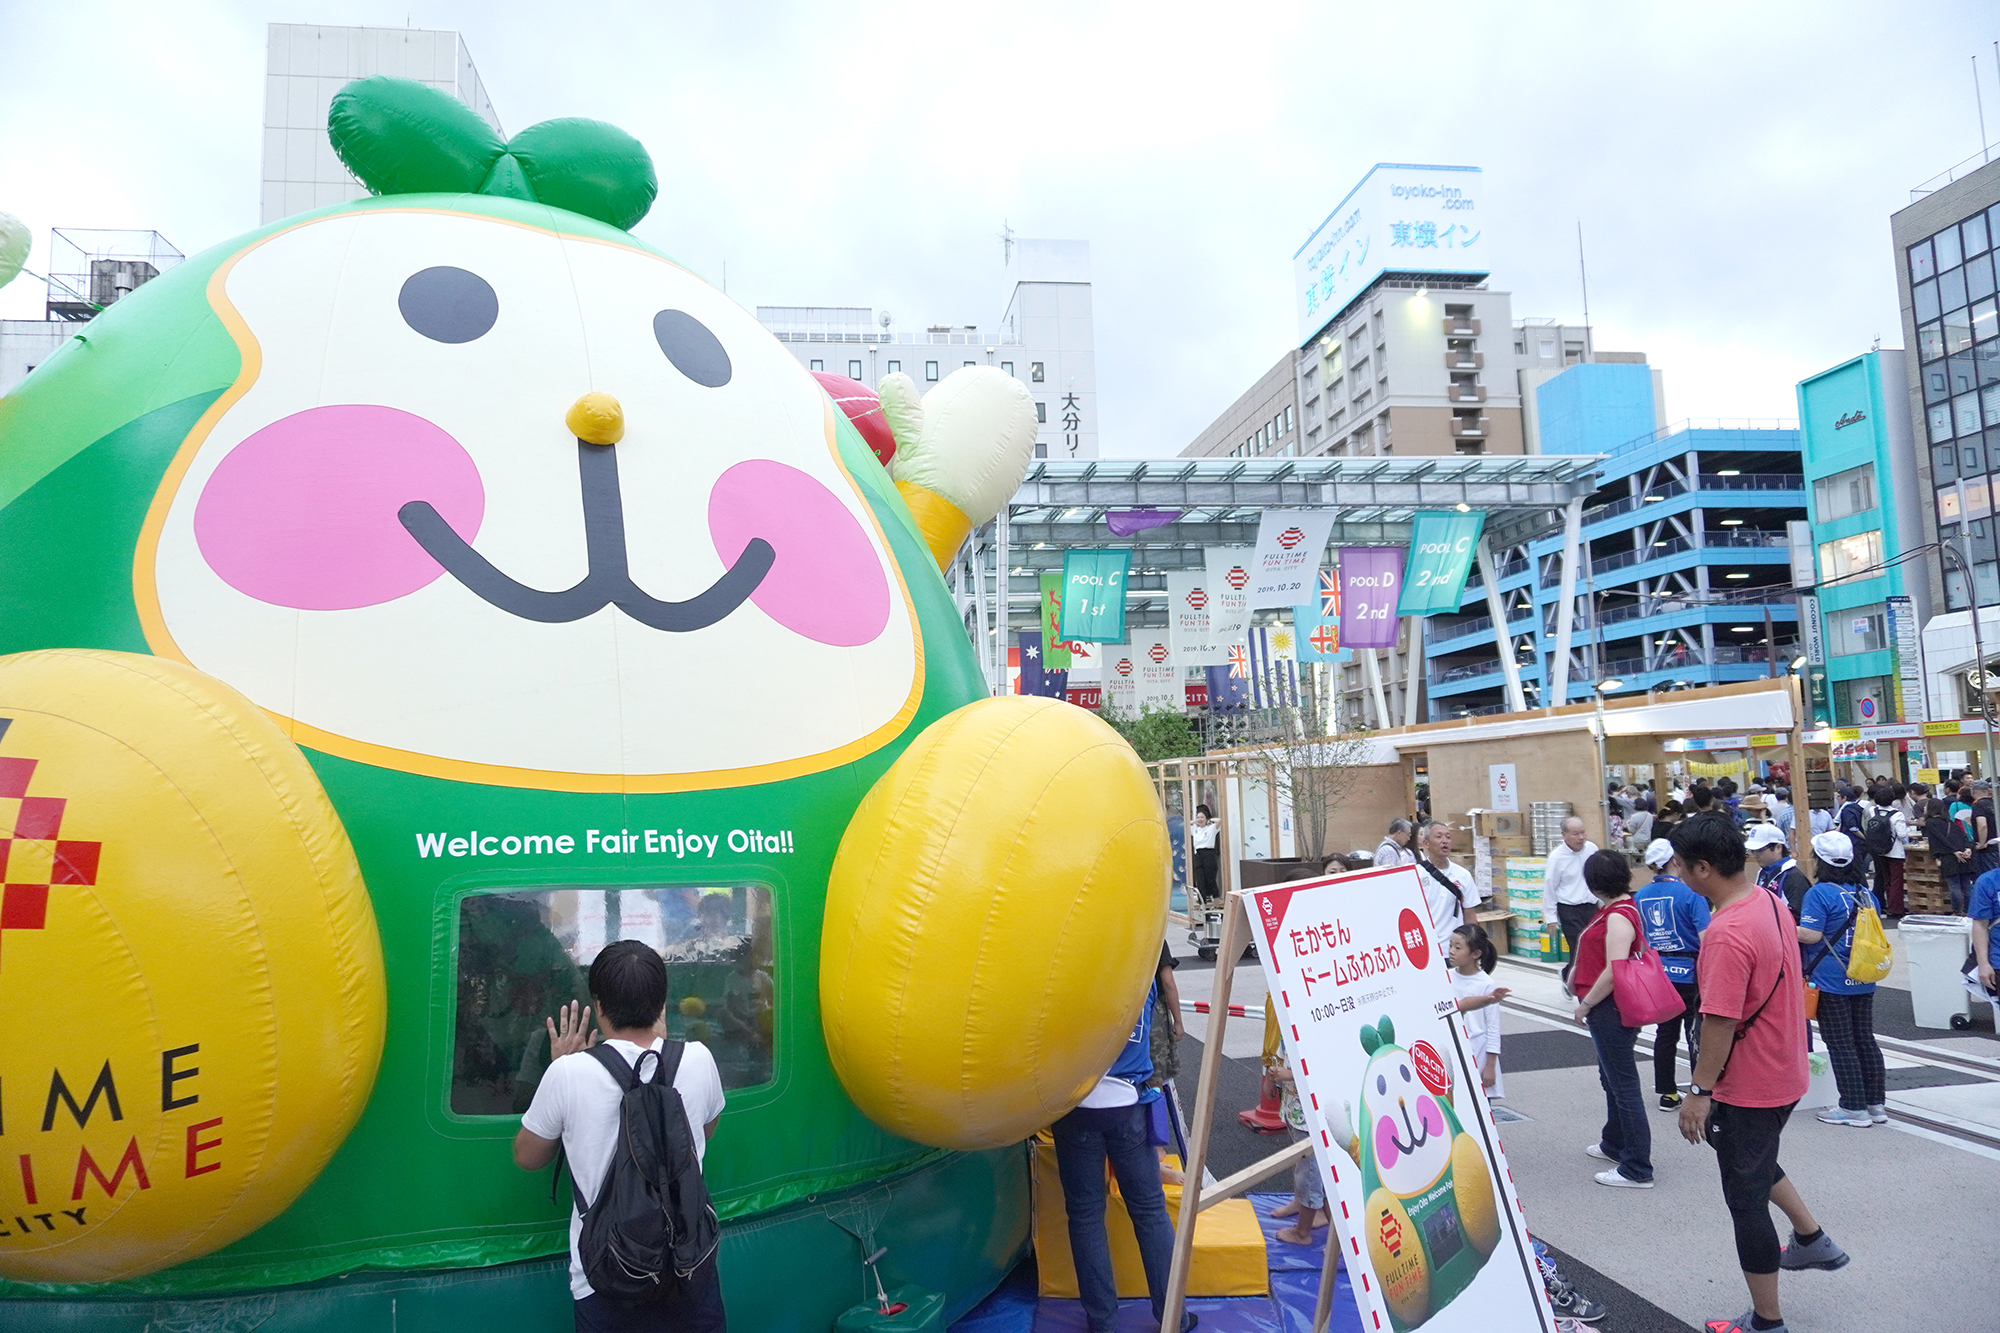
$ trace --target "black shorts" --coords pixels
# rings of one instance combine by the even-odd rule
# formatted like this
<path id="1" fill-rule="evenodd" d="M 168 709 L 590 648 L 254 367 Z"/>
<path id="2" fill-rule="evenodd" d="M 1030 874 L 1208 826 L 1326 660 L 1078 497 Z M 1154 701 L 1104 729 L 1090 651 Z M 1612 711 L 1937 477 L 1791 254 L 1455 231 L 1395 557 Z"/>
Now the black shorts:
<path id="1" fill-rule="evenodd" d="M 575 1333 L 722 1333 L 727 1328 L 716 1256 L 712 1254 L 680 1289 L 664 1299 L 634 1304 L 615 1302 L 597 1294 L 573 1303 Z"/>
<path id="2" fill-rule="evenodd" d="M 1796 1103 L 1778 1107 L 1743 1107 L 1714 1100 L 1706 1122 L 1706 1141 L 1716 1151 L 1725 1202 L 1732 1213 L 1766 1208 L 1771 1189 L 1786 1176 L 1777 1159 L 1781 1134 Z"/>

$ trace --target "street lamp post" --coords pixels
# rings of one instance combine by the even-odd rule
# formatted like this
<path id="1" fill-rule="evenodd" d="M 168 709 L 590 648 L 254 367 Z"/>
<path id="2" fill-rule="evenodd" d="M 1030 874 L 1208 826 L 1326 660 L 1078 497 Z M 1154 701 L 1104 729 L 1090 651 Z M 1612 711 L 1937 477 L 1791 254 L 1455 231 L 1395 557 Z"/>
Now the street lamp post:
<path id="1" fill-rule="evenodd" d="M 1606 691 L 1622 688 L 1622 681 L 1614 678 L 1598 681 L 1593 690 L 1597 759 L 1596 787 L 1601 814 L 1603 836 L 1609 846 L 1611 829 L 1609 817 L 1609 800 L 1605 775 L 1608 767 L 1605 737 L 1605 718 L 1603 698 Z"/>

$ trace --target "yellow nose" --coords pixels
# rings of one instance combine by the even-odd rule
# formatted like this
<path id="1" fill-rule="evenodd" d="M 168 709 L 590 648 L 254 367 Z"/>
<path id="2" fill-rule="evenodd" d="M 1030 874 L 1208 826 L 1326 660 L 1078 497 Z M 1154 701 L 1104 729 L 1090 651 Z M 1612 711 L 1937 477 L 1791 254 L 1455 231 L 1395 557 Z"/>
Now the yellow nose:
<path id="1" fill-rule="evenodd" d="M 622 439 L 625 427 L 622 407 L 614 396 L 599 392 L 590 392 L 579 397 L 565 415 L 565 424 L 580 441 L 600 445 L 614 445 Z"/>

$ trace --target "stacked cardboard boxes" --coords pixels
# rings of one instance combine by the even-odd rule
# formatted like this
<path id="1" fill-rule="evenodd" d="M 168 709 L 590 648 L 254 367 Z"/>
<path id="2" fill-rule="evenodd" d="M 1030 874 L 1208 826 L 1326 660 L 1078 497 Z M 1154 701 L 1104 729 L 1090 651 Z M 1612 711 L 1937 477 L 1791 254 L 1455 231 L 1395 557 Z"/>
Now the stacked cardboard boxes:
<path id="1" fill-rule="evenodd" d="M 1505 878 L 1507 910 L 1513 915 L 1508 951 L 1516 956 L 1539 960 L 1544 954 L 1545 923 L 1544 886 L 1547 858 L 1520 853 L 1507 856 L 1503 862 Z M 1546 916 L 1553 922 L 1553 909 L 1546 911 Z"/>

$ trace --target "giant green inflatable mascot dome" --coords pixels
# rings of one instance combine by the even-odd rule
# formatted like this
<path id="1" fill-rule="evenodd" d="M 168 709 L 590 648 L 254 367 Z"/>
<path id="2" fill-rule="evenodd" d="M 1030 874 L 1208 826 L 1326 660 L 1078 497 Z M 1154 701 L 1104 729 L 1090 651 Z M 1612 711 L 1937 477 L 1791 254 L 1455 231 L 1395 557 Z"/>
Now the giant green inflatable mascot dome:
<path id="1" fill-rule="evenodd" d="M 1166 842 L 1157 801 L 1133 751 L 1090 715 L 1054 701 L 989 697 L 941 568 L 1015 490 L 1033 447 L 1034 407 L 1020 383 L 987 367 L 960 370 L 923 396 L 901 375 L 840 404 L 739 306 L 629 233 L 656 194 L 651 160 L 631 137 L 594 121 L 548 121 L 505 142 L 448 96 L 399 80 L 349 84 L 329 117 L 336 149 L 374 196 L 290 218 L 196 256 L 107 310 L 0 403 L 0 974 L 12 1021 L 0 1051 L 0 1328 L 281 1327 L 568 1328 L 567 1187 L 513 1168 L 508 1147 L 549 1058 L 548 1022 L 609 940 L 645 939 L 669 961 L 668 1035 L 709 1045 L 728 1093 L 705 1172 L 722 1218 L 724 1295 L 738 1327 L 822 1329 L 859 1294 L 862 1258 L 885 1245 L 884 1277 L 967 1309 L 1022 1253 L 1029 1217 L 1024 1139 L 1075 1104 L 1121 1047 L 1145 992 L 1163 926 Z"/>

